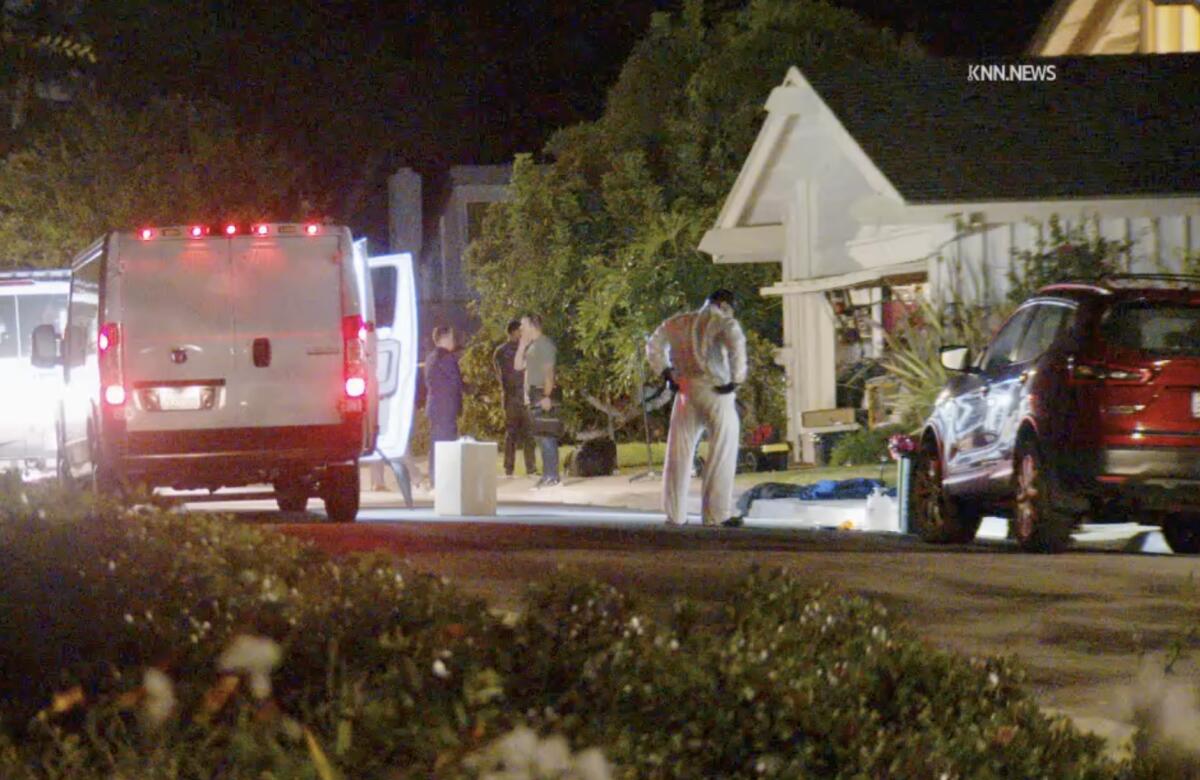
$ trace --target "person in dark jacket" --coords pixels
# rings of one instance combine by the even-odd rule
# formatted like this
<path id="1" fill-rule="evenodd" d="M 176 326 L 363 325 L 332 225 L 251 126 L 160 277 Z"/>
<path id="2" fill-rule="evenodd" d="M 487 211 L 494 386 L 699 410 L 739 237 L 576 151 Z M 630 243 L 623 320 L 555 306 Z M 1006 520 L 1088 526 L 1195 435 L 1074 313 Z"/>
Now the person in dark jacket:
<path id="1" fill-rule="evenodd" d="M 501 386 L 505 417 L 504 468 L 506 477 L 512 477 L 515 471 L 516 449 L 522 447 L 526 475 L 535 474 L 536 462 L 533 438 L 530 434 L 529 418 L 524 401 L 524 371 L 514 369 L 515 358 L 521 334 L 521 324 L 519 320 L 512 320 L 507 327 L 508 340 L 499 346 L 493 353 L 493 364 Z"/>
<path id="2" fill-rule="evenodd" d="M 459 366 L 459 359 L 456 353 L 456 336 L 452 327 L 438 326 L 433 329 L 433 340 L 435 347 L 427 356 L 425 362 L 426 414 L 430 424 L 429 480 L 431 488 L 434 483 L 435 443 L 439 441 L 453 441 L 458 439 L 457 419 L 462 409 L 464 385 Z"/>

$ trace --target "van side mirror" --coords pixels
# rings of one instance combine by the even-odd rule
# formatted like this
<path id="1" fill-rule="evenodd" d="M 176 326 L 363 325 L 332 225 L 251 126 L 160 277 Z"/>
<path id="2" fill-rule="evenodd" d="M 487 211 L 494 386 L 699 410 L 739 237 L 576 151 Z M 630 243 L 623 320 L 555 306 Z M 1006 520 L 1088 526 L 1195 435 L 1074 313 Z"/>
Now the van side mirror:
<path id="1" fill-rule="evenodd" d="M 958 372 L 969 372 L 971 355 L 969 347 L 958 345 L 942 347 L 940 353 L 941 365 L 948 370 Z"/>
<path id="2" fill-rule="evenodd" d="M 32 331 L 32 340 L 31 361 L 34 366 L 40 368 L 51 368 L 61 364 L 59 352 L 59 340 L 53 325 L 39 325 Z"/>

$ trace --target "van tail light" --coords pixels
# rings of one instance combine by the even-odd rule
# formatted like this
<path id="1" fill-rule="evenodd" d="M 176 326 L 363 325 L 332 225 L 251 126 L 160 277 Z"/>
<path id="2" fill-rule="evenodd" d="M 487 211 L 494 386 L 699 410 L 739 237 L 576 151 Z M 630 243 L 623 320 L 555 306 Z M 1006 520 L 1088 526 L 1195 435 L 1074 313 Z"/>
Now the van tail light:
<path id="1" fill-rule="evenodd" d="M 100 327 L 97 339 L 99 358 L 99 369 L 104 403 L 110 406 L 122 406 L 126 400 L 126 392 L 123 384 L 120 357 L 122 338 L 122 330 L 119 323 L 107 322 Z"/>
<path id="2" fill-rule="evenodd" d="M 1139 385 L 1146 384 L 1154 378 L 1155 371 L 1148 368 L 1118 366 L 1100 363 L 1078 362 L 1071 360 L 1068 367 L 1070 378 L 1074 383 L 1121 385 Z"/>
<path id="3" fill-rule="evenodd" d="M 355 399 L 362 398 L 366 394 L 368 376 L 366 354 L 366 340 L 371 325 L 359 315 L 350 315 L 342 319 L 342 333 L 344 345 L 344 391 L 347 398 Z"/>
<path id="4" fill-rule="evenodd" d="M 98 350 L 100 355 L 105 355 L 118 346 L 119 342 L 119 324 L 110 322 L 101 326 L 98 335 Z"/>

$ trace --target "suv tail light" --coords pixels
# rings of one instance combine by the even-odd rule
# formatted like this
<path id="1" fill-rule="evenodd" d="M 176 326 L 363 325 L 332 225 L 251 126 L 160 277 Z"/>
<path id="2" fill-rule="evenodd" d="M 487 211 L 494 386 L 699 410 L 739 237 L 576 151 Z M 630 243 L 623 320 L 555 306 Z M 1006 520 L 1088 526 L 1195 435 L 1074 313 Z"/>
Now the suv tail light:
<path id="1" fill-rule="evenodd" d="M 101 325 L 97 338 L 100 376 L 104 402 L 110 406 L 121 406 L 127 401 L 120 364 L 121 328 L 119 323 L 109 322 Z"/>
<path id="2" fill-rule="evenodd" d="M 350 315 L 342 319 L 342 333 L 344 345 L 344 392 L 348 399 L 360 399 L 366 394 L 368 375 L 366 357 L 366 339 L 371 327 L 360 315 Z"/>
<path id="3" fill-rule="evenodd" d="M 1118 366 L 1100 363 L 1077 362 L 1072 359 L 1069 364 L 1069 374 L 1072 381 L 1078 383 L 1097 383 L 1121 385 L 1139 385 L 1148 383 L 1153 379 L 1155 372 L 1148 368 Z"/>

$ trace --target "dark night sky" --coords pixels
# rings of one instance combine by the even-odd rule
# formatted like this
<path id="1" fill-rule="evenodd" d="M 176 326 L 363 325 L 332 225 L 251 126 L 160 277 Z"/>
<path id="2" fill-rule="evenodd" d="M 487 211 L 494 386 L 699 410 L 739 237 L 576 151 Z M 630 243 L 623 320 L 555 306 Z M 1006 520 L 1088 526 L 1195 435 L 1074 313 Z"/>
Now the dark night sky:
<path id="1" fill-rule="evenodd" d="M 520 0 L 508 4 L 489 0 L 323 1 L 211 0 L 202 6 L 170 0 L 98 0 L 87 5 L 88 27 L 105 55 L 99 67 L 106 90 L 128 99 L 155 92 L 212 95 L 233 104 L 245 122 L 300 140 L 328 166 L 327 179 L 346 191 L 357 181 L 370 181 L 358 203 L 369 203 L 374 215 L 361 214 L 379 238 L 381 193 L 386 175 L 405 164 L 431 175 L 453 164 L 509 162 L 514 153 L 540 150 L 554 129 L 597 117 L 623 62 L 657 10 L 677 10 L 681 0 Z M 1052 0 L 914 0 L 832 0 L 875 23 L 912 36 L 935 56 L 981 57 L 1022 54 Z M 749 0 L 708 0 L 710 7 L 734 8 Z"/>

